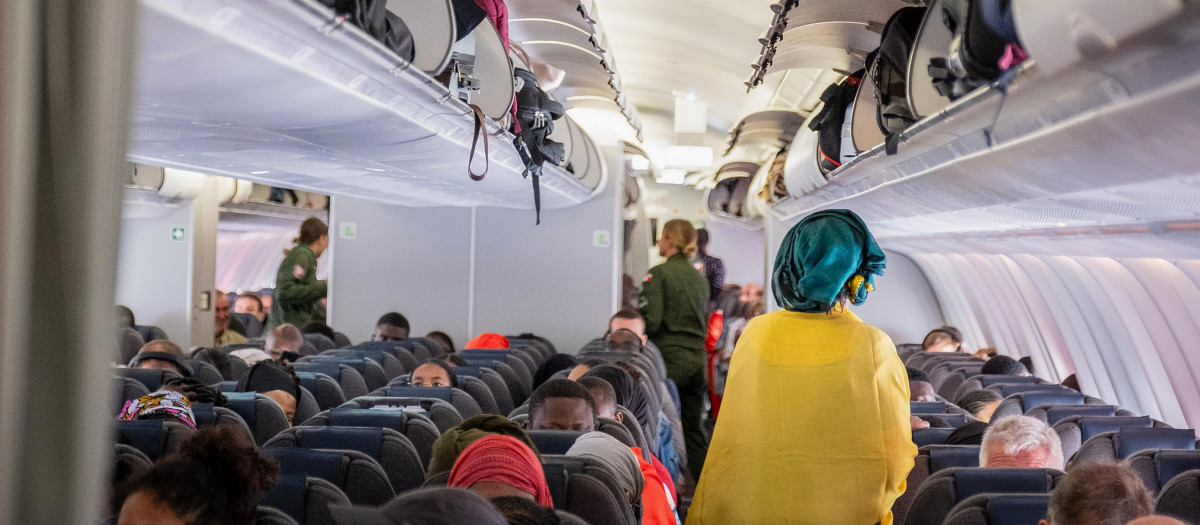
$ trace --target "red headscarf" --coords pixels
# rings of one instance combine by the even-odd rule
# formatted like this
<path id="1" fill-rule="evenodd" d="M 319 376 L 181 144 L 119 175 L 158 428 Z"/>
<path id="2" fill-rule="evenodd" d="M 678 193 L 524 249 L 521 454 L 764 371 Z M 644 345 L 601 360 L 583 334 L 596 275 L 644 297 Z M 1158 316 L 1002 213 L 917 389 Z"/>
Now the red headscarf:
<path id="1" fill-rule="evenodd" d="M 553 501 L 548 488 L 542 468 L 537 456 L 527 445 L 512 437 L 501 435 L 488 435 L 477 440 L 463 451 L 455 463 L 451 471 L 448 486 L 467 488 L 477 483 L 488 481 L 504 483 L 535 496 L 537 503 L 545 507 L 553 507 Z"/>
<path id="2" fill-rule="evenodd" d="M 508 338 L 502 335 L 493 333 L 483 333 L 467 342 L 463 349 L 510 349 L 510 344 Z"/>

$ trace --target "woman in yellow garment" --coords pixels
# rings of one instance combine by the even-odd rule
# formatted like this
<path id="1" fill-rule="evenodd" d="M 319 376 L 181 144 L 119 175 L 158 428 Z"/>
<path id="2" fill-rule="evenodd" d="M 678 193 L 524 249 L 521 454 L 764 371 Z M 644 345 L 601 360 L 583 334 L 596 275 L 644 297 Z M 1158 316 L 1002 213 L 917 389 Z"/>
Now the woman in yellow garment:
<path id="1" fill-rule="evenodd" d="M 846 301 L 861 305 L 873 285 L 873 275 L 882 275 L 886 258 L 861 219 L 849 210 L 826 210 L 809 215 L 787 233 L 776 259 L 772 283 L 776 301 L 784 310 L 757 317 L 747 325 L 732 357 L 721 414 L 716 424 L 706 464 L 687 521 L 688 525 L 756 524 L 891 524 L 891 505 L 903 491 L 917 451 L 911 437 L 907 374 L 890 338 L 846 309 Z"/>

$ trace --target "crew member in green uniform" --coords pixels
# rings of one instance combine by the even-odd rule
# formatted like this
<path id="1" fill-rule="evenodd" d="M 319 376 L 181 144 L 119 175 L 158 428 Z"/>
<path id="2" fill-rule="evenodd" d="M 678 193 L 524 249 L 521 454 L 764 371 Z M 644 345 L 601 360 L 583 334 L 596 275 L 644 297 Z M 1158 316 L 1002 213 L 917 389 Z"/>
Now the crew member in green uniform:
<path id="1" fill-rule="evenodd" d="M 301 327 L 312 321 L 325 322 L 325 310 L 320 301 L 327 296 L 327 284 L 316 279 L 317 260 L 329 245 L 328 225 L 316 218 L 308 218 L 301 224 L 299 237 L 295 238 L 296 246 L 285 252 L 285 256 L 277 272 L 276 285 L 273 294 L 273 304 L 268 320 L 269 327 L 274 327 L 286 323 Z"/>
<path id="2" fill-rule="evenodd" d="M 688 466 L 695 478 L 699 479 L 707 450 L 707 444 L 702 427 L 702 415 L 708 390 L 705 375 L 705 339 L 708 321 L 709 285 L 705 276 L 692 265 L 690 258 L 697 252 L 697 232 L 690 222 L 679 218 L 666 223 L 657 244 L 660 255 L 667 258 L 666 262 L 652 268 L 643 285 L 641 312 L 645 320 L 646 334 L 662 353 L 669 378 L 674 381 L 679 391 Z"/>

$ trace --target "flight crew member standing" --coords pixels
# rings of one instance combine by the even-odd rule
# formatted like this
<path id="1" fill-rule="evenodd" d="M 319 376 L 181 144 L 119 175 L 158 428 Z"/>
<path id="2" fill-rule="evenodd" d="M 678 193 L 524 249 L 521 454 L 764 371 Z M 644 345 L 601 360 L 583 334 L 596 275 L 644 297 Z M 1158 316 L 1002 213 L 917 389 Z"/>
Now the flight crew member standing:
<path id="1" fill-rule="evenodd" d="M 273 295 L 274 303 L 268 318 L 270 328 L 286 323 L 298 326 L 303 326 L 312 321 L 324 322 L 325 314 L 321 300 L 327 296 L 327 284 L 316 279 L 317 267 L 317 260 L 329 245 L 328 226 L 318 218 L 309 218 L 302 223 L 299 236 L 293 240 L 297 245 L 287 252 L 277 272 L 276 285 Z"/>
<path id="2" fill-rule="evenodd" d="M 822 524 L 892 524 L 892 504 L 903 492 L 918 449 L 911 440 L 908 374 L 887 334 L 865 323 L 847 309 L 847 303 L 862 304 L 873 287 L 873 275 L 881 275 L 887 259 L 860 218 L 848 210 L 826 210 L 806 217 L 786 234 L 774 264 L 772 290 L 783 311 L 758 316 L 748 323 L 732 358 L 721 412 L 711 442 L 712 457 L 698 486 L 688 517 L 688 525 L 759 523 Z"/>
<path id="3" fill-rule="evenodd" d="M 668 376 L 678 386 L 688 466 L 695 478 L 699 480 L 708 448 L 701 420 L 708 391 L 705 376 L 705 339 L 708 323 L 709 285 L 704 275 L 695 269 L 689 259 L 697 250 L 697 232 L 690 222 L 678 218 L 665 223 L 658 244 L 659 254 L 668 260 L 651 269 L 643 284 L 641 313 L 644 317 L 647 337 L 660 349 Z"/>

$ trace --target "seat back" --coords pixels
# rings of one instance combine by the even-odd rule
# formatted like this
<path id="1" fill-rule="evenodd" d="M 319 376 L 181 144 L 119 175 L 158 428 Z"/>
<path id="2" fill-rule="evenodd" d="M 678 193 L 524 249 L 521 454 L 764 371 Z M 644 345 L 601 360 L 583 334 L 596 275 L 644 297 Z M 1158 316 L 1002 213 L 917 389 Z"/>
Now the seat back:
<path id="1" fill-rule="evenodd" d="M 167 340 L 168 338 L 166 333 L 160 328 L 156 326 L 146 325 L 139 325 L 134 327 L 134 328 L 142 338 L 145 343 L 148 343 L 157 340 Z"/>
<path id="2" fill-rule="evenodd" d="M 1005 397 L 997 407 L 992 416 L 993 420 L 1012 415 L 1022 415 L 1026 412 L 1040 406 L 1057 405 L 1085 405 L 1085 399 L 1083 395 L 1076 392 L 1056 391 L 1043 391 L 1039 392 L 1022 392 Z"/>
<path id="3" fill-rule="evenodd" d="M 377 506 L 385 503 L 393 497 L 395 493 L 385 472 L 376 460 L 361 452 L 350 450 L 317 450 L 285 445 L 276 442 L 276 446 L 264 447 L 259 450 L 279 463 L 281 477 L 292 475 L 299 475 L 311 478 L 319 478 L 331 483 L 343 492 L 350 502 L 356 505 L 366 505 Z"/>
<path id="4" fill-rule="evenodd" d="M 1105 432 L 1113 432 L 1122 428 L 1151 428 L 1154 422 L 1148 417 L 1089 416 L 1069 416 L 1052 425 L 1059 437 L 1062 444 L 1063 458 L 1071 458 L 1088 439 Z"/>
<path id="5" fill-rule="evenodd" d="M 237 413 L 244 421 L 254 437 L 255 444 L 261 446 L 281 431 L 287 429 L 289 425 L 285 415 L 277 403 L 262 394 L 251 392 L 229 392 L 225 394 L 228 401 L 227 407 Z"/>
<path id="6" fill-rule="evenodd" d="M 400 398 L 435 399 L 450 403 L 465 420 L 483 413 L 479 404 L 467 393 L 460 389 L 449 387 L 424 387 L 402 386 L 388 386 L 371 393 L 374 396 Z"/>
<path id="7" fill-rule="evenodd" d="M 370 341 L 354 345 L 348 345 L 340 349 L 347 350 L 356 350 L 379 351 L 387 352 L 397 359 L 403 369 L 404 373 L 411 373 L 420 362 L 409 348 L 410 345 L 395 341 Z"/>
<path id="8" fill-rule="evenodd" d="M 116 390 L 116 405 L 112 413 L 117 414 L 123 409 L 125 402 L 137 399 L 150 393 L 150 391 L 140 382 L 134 379 L 127 377 L 114 377 L 112 381 L 114 390 Z"/>
<path id="9" fill-rule="evenodd" d="M 483 357 L 463 358 L 469 365 L 490 368 L 496 371 L 504 380 L 509 389 L 513 402 L 518 405 L 526 401 L 531 392 L 532 377 L 526 378 L 508 363 L 506 359 Z"/>
<path id="10" fill-rule="evenodd" d="M 1176 475 L 1164 485 L 1158 496 L 1156 508 L 1156 513 L 1174 517 L 1189 523 L 1200 523 L 1200 470 L 1189 470 Z"/>
<path id="11" fill-rule="evenodd" d="M 594 461 L 588 458 L 555 455 L 543 456 L 542 468 L 556 509 L 566 511 L 579 517 L 588 523 L 597 524 L 635 525 L 639 522 L 630 503 L 624 497 L 618 497 L 611 482 L 602 479 L 604 470 Z"/>
<path id="12" fill-rule="evenodd" d="M 405 367 L 392 351 L 381 349 L 357 347 L 352 347 L 345 349 L 331 349 L 321 353 L 319 357 L 332 356 L 342 358 L 365 358 L 373 360 L 380 365 L 384 372 L 385 378 L 389 381 L 399 375 L 412 372 L 412 370 Z"/>
<path id="13" fill-rule="evenodd" d="M 955 506 L 962 501 L 977 494 L 1049 494 L 1063 475 L 1060 471 L 1049 469 L 971 468 L 951 468 L 934 473 L 920 486 L 904 523 L 911 525 L 917 525 L 933 523 L 943 523 Z"/>
<path id="14" fill-rule="evenodd" d="M 945 521 L 945 525 L 1023 525 L 1036 524 L 1046 516 L 1048 509 L 1050 496 L 1046 494 L 979 494 L 966 499 L 954 507 Z"/>
<path id="15" fill-rule="evenodd" d="M 336 348 L 334 341 L 325 335 L 320 333 L 308 333 L 303 334 L 303 338 L 315 348 L 318 354 Z"/>
<path id="16" fill-rule="evenodd" d="M 961 414 L 943 413 L 914 413 L 911 415 L 924 418 L 928 417 L 940 419 L 950 425 L 951 428 L 957 428 L 963 426 L 968 421 L 967 416 Z"/>
<path id="17" fill-rule="evenodd" d="M 1200 451 L 1194 450 L 1181 450 L 1147 449 L 1135 453 L 1126 460 L 1129 466 L 1138 473 L 1144 484 L 1152 493 L 1157 494 L 1166 483 L 1176 476 L 1186 471 L 1200 469 Z"/>
<path id="18" fill-rule="evenodd" d="M 474 366 L 459 366 L 452 369 L 460 381 L 465 377 L 475 377 L 485 384 L 495 401 L 498 412 L 503 415 L 510 413 L 515 407 L 513 403 L 512 396 L 502 376 L 493 369 Z"/>
<path id="19" fill-rule="evenodd" d="M 257 339 L 263 336 L 264 324 L 259 319 L 252 314 L 244 313 L 231 312 L 230 316 L 236 319 L 241 323 L 245 330 L 244 336 L 248 339 Z"/>
<path id="20" fill-rule="evenodd" d="M 583 431 L 563 430 L 531 430 L 526 432 L 541 455 L 551 454 L 562 455 L 566 453 L 580 436 L 587 433 Z"/>
<path id="21" fill-rule="evenodd" d="M 211 403 L 192 403 L 192 408 L 197 428 L 208 426 L 222 425 L 232 427 L 250 443 L 255 442 L 253 434 L 243 419 L 233 410 L 223 407 L 216 407 Z"/>
<path id="22" fill-rule="evenodd" d="M 297 403 L 292 422 L 293 426 L 301 424 L 321 411 L 321 409 L 314 396 L 309 390 L 301 386 L 301 397 Z"/>
<path id="23" fill-rule="evenodd" d="M 1043 405 L 1027 411 L 1025 415 L 1039 420 L 1051 426 L 1068 417 L 1073 416 L 1111 417 L 1117 415 L 1117 408 L 1112 405 Z"/>
<path id="24" fill-rule="evenodd" d="M 335 408 L 320 413 L 305 422 L 304 426 L 374 427 L 394 430 L 404 435 L 414 447 L 424 468 L 428 466 L 432 453 L 432 445 L 441 434 L 433 422 L 423 415 L 397 410 L 376 410 L 361 408 Z"/>
<path id="25" fill-rule="evenodd" d="M 260 506 L 279 511 L 291 518 L 299 525 L 337 525 L 329 509 L 329 505 L 349 505 L 351 502 L 346 495 L 337 485 L 319 477 L 312 477 L 301 474 L 289 474 L 280 476 L 276 484 L 261 497 Z"/>
<path id="26" fill-rule="evenodd" d="M 351 366 L 334 362 L 300 361 L 292 364 L 296 373 L 305 372 L 325 374 L 338 382 L 344 396 L 347 400 L 366 395 L 370 392 L 361 374 Z"/>
<path id="27" fill-rule="evenodd" d="M 966 378 L 958 389 L 948 398 L 954 400 L 960 399 L 965 394 L 972 391 L 986 389 L 994 384 L 1003 382 L 1011 384 L 1022 383 L 1036 383 L 1040 381 L 1034 376 L 1013 376 L 993 374 L 978 374 Z"/>
<path id="28" fill-rule="evenodd" d="M 381 388 L 387 384 L 388 376 L 379 363 L 371 358 L 356 354 L 346 355 L 323 355 L 303 357 L 299 362 L 335 363 L 351 367 L 359 373 L 363 380 L 368 391 Z M 333 352 L 343 352 L 346 350 L 336 350 Z"/>
<path id="29" fill-rule="evenodd" d="M 912 436 L 913 442 L 919 447 L 930 445 L 940 445 L 945 443 L 946 439 L 955 429 L 953 428 L 926 428 L 912 431 Z"/>
<path id="30" fill-rule="evenodd" d="M 192 359 L 186 359 L 183 363 L 191 368 L 192 377 L 204 384 L 208 385 L 218 383 L 224 380 L 224 377 L 216 366 L 203 361 Z"/>
<path id="31" fill-rule="evenodd" d="M 154 392 L 160 390 L 163 383 L 170 379 L 180 377 L 179 374 L 170 371 L 159 369 L 126 368 L 122 367 L 114 369 L 117 376 L 133 379 L 143 384 L 149 392 Z"/>
<path id="32" fill-rule="evenodd" d="M 440 434 L 463 422 L 463 417 L 450 403 L 441 400 L 425 398 L 370 397 L 365 396 L 350 400 L 339 408 L 359 408 L 379 410 L 396 410 L 421 415 L 429 419 L 435 426 Z"/>
<path id="33" fill-rule="evenodd" d="M 296 520 L 282 511 L 271 507 L 260 506 L 255 509 L 254 525 L 299 525 Z"/>
<path id="34" fill-rule="evenodd" d="M 181 445 L 192 435 L 193 430 L 185 424 L 173 421 L 153 419 L 116 422 L 117 442 L 135 448 L 147 456 L 152 462 L 178 450 Z"/>
<path id="35" fill-rule="evenodd" d="M 1152 449 L 1196 450 L 1196 437 L 1193 429 L 1153 428 L 1122 428 L 1114 432 L 1105 432 L 1092 437 L 1082 444 L 1071 463 L 1090 461 L 1105 463 L 1116 462 L 1127 458 L 1138 451 Z"/>
<path id="36" fill-rule="evenodd" d="M 327 410 L 345 403 L 346 399 L 339 384 L 331 377 L 323 373 L 311 372 L 296 372 L 302 387 L 311 392 L 320 410 Z"/>
<path id="37" fill-rule="evenodd" d="M 906 490 L 894 503 L 892 509 L 895 523 L 904 523 L 907 515 L 920 486 L 931 474 L 948 468 L 967 467 L 979 467 L 979 446 L 971 445 L 929 445 L 920 447 L 906 481 Z"/>
<path id="38" fill-rule="evenodd" d="M 414 446 L 402 433 L 388 428 L 374 427 L 310 426 L 300 426 L 283 431 L 264 446 L 269 447 L 294 447 L 310 449 L 347 450 L 360 452 L 376 460 L 385 472 L 392 487 L 397 493 L 419 487 L 424 481 L 424 466 Z"/>
<path id="39" fill-rule="evenodd" d="M 982 365 L 965 368 L 951 369 L 949 374 L 937 388 L 937 394 L 944 398 L 955 399 L 959 390 L 968 379 L 978 375 Z"/>
<path id="40" fill-rule="evenodd" d="M 1077 393 L 1076 391 L 1060 385 L 1052 384 L 1020 383 L 1014 383 L 1005 382 L 994 384 L 986 388 L 998 394 L 1002 397 L 1008 397 L 1018 393 L 1037 392 L 1058 392 Z"/>
<path id="41" fill-rule="evenodd" d="M 153 462 L 147 455 L 131 445 L 114 444 L 113 469 L 113 480 L 115 485 L 119 485 L 124 482 L 153 468 Z"/>
<path id="42" fill-rule="evenodd" d="M 117 333 L 118 349 L 117 362 L 122 364 L 127 363 L 134 358 L 145 342 L 137 331 L 131 328 L 118 328 Z"/>

